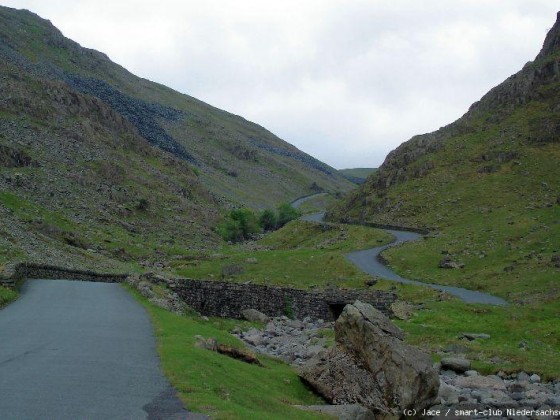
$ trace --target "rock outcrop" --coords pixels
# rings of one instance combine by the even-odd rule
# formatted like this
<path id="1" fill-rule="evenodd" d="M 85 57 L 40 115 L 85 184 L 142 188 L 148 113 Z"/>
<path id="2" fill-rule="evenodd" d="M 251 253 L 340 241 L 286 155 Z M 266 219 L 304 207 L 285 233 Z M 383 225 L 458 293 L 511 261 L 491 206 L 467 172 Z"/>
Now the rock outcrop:
<path id="1" fill-rule="evenodd" d="M 316 357 L 301 369 L 300 376 L 330 402 L 336 404 L 348 404 L 357 403 L 369 407 L 379 418 L 401 416 L 405 408 L 421 410 L 434 404 L 439 388 L 439 379 L 428 355 L 403 342 L 403 332 L 389 321 L 385 316 L 370 305 L 357 301 L 353 304 L 347 305 L 335 325 L 336 345 Z"/>

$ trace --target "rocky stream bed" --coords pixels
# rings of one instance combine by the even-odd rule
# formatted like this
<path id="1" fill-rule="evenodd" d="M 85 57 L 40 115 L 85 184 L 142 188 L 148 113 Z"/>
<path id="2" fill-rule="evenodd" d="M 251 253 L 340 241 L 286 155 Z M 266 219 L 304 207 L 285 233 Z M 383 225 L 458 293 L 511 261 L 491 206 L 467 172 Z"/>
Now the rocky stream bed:
<path id="1" fill-rule="evenodd" d="M 533 419 L 560 418 L 560 381 L 544 383 L 538 374 L 523 372 L 508 374 L 501 372 L 496 375 L 484 375 L 472 369 L 469 361 L 461 353 L 448 355 L 432 367 L 439 373 L 439 391 L 434 403 L 427 411 L 422 410 L 426 417 L 471 418 L 489 419 L 494 418 Z M 233 331 L 240 338 L 255 352 L 280 358 L 300 369 L 334 344 L 334 322 L 314 321 L 308 318 L 301 320 L 292 320 L 285 317 L 270 318 L 263 316 L 258 319 L 266 322 L 262 329 L 252 328 L 246 331 Z M 360 418 L 370 418 L 366 415 Z"/>

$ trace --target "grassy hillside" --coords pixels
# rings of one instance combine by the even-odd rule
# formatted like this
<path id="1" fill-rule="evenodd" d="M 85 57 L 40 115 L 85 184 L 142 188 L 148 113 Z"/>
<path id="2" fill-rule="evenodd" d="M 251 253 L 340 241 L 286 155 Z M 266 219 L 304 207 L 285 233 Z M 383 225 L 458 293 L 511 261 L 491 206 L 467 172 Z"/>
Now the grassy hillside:
<path id="1" fill-rule="evenodd" d="M 48 21 L 42 19 L 30 12 L 0 7 L 0 55 L 4 61 L 41 79 L 61 81 L 74 91 L 98 98 L 131 123 L 135 130 L 151 144 L 187 162 L 196 169 L 201 181 L 224 205 L 239 203 L 256 207 L 270 206 L 313 192 L 318 188 L 330 191 L 346 191 L 352 186 L 337 171 L 278 138 L 265 129 L 238 116 L 233 115 L 166 87 L 135 76 L 99 52 L 84 48 L 66 38 Z"/>
<path id="2" fill-rule="evenodd" d="M 449 347 L 462 348 L 477 370 L 487 373 L 526 371 L 538 373 L 547 379 L 560 377 L 560 341 L 556 332 L 559 309 L 554 297 L 532 304 L 515 303 L 504 306 L 473 305 L 426 287 L 400 284 L 380 279 L 373 288 L 393 291 L 403 300 L 410 304 L 412 314 L 409 320 L 395 320 L 406 333 L 406 340 L 427 350 L 437 360 L 449 354 L 442 351 Z M 382 231 L 362 226 L 339 224 L 322 225 L 298 220 L 290 223 L 278 231 L 269 234 L 256 243 L 224 248 L 218 253 L 191 255 L 180 261 L 174 267 L 177 274 L 192 277 L 221 279 L 225 275 L 232 281 L 287 285 L 301 289 L 332 286 L 360 288 L 372 279 L 343 257 L 349 251 L 382 245 L 390 240 L 390 236 Z M 490 334 L 490 339 L 469 342 L 461 338 L 464 331 Z M 404 245 L 393 258 L 393 265 L 399 266 L 408 260 Z M 400 273 L 413 278 L 413 267 L 404 265 Z M 504 283 L 502 290 L 506 291 L 510 284 Z M 420 243 L 429 245 L 431 238 Z M 229 271 L 234 266 L 238 271 Z"/>
<path id="3" fill-rule="evenodd" d="M 510 301 L 524 304 L 555 302 L 560 297 L 559 272 L 556 261 L 560 251 L 560 82 L 560 22 L 557 22 L 550 32 L 537 59 L 488 93 L 459 120 L 433 133 L 415 137 L 390 153 L 381 168 L 367 180 L 365 184 L 328 212 L 331 219 L 374 222 L 428 228 L 433 232 L 426 241 L 397 248 L 387 252 L 387 258 L 398 271 L 413 278 L 487 291 L 501 296 Z M 463 269 L 448 270 L 437 268 L 444 254 L 466 265 Z"/>
<path id="4" fill-rule="evenodd" d="M 399 246 L 386 251 L 384 255 L 394 270 L 405 277 L 427 282 L 452 285 L 489 292 L 504 298 L 510 303 L 505 308 L 465 304 L 417 287 L 397 285 L 397 294 L 422 308 L 412 319 L 399 323 L 408 332 L 407 340 L 439 353 L 449 345 L 465 346 L 464 340 L 458 339 L 464 331 L 484 332 L 492 336 L 488 341 L 466 343 L 467 356 L 478 369 L 489 372 L 526 370 L 539 372 L 548 378 L 559 378 L 560 372 L 557 355 L 560 350 L 559 336 L 555 333 L 560 312 L 560 132 L 560 13 L 559 19 L 549 33 L 537 58 L 475 103 L 461 119 L 433 133 L 414 137 L 390 153 L 379 170 L 368 178 L 365 184 L 332 207 L 326 216 L 331 219 L 356 222 L 373 222 L 404 226 L 428 228 L 431 232 L 423 241 Z M 449 269 L 438 268 L 443 257 L 465 264 L 463 268 Z M 390 282 L 380 282 L 381 287 L 392 287 Z"/>
<path id="5" fill-rule="evenodd" d="M 391 235 L 379 230 L 361 226 L 324 225 L 295 220 L 276 232 L 268 234 L 262 239 L 254 243 L 223 247 L 217 252 L 199 252 L 174 261 L 172 267 L 175 273 L 184 277 L 206 279 L 227 279 L 240 282 L 249 281 L 256 283 L 290 286 L 303 289 L 317 287 L 323 288 L 331 286 L 361 288 L 370 277 L 361 271 L 344 258 L 344 254 L 352 250 L 369 248 L 387 243 L 392 239 Z"/>
<path id="6" fill-rule="evenodd" d="M 130 271 L 169 267 L 171 262 L 194 250 L 211 248 L 222 241 L 213 231 L 223 210 L 236 206 L 269 207 L 318 190 L 345 191 L 352 185 L 331 168 L 276 137 L 262 127 L 156 83 L 139 78 L 112 62 L 102 53 L 84 48 L 66 38 L 49 22 L 30 12 L 0 7 L 0 185 L 0 264 L 25 259 L 92 268 Z"/>
<path id="7" fill-rule="evenodd" d="M 350 168 L 348 169 L 340 169 L 339 172 L 347 179 L 357 184 L 362 184 L 368 176 L 375 172 L 378 168 Z"/>
<path id="8" fill-rule="evenodd" d="M 158 341 L 158 349 L 162 362 L 163 369 L 181 399 L 190 410 L 204 413 L 215 419 L 244 419 L 249 418 L 284 419 L 288 418 L 309 419 L 325 419 L 330 417 L 300 410 L 292 406 L 323 404 L 324 402 L 302 383 L 294 369 L 280 360 L 260 355 L 259 359 L 263 366 L 246 363 L 196 346 L 197 337 L 214 338 L 220 343 L 237 348 L 243 348 L 244 344 L 229 332 L 235 328 L 245 329 L 254 325 L 244 321 L 213 318 L 206 321 L 197 316 L 180 316 L 156 307 L 133 291 L 136 297 L 146 306 L 154 324 Z"/>
<path id="9" fill-rule="evenodd" d="M 198 176 L 187 162 L 152 146 L 132 128 L 130 123 L 100 100 L 77 93 L 61 82 L 41 79 L 3 62 L 0 66 L 0 86 L 4 95 L 0 105 L 0 235 L 0 263 L 27 258 L 40 261 L 92 267 L 122 269 L 125 265 L 133 269 L 142 263 L 148 266 L 164 256 L 169 257 L 187 247 L 208 246 L 219 241 L 211 229 L 217 221 L 217 202 L 202 184 Z"/>

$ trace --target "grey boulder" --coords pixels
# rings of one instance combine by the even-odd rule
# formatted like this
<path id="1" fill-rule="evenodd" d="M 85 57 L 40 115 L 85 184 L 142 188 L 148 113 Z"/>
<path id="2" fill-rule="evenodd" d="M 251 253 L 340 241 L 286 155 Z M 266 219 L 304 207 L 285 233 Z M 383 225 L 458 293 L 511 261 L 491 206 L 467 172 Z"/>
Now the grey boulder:
<path id="1" fill-rule="evenodd" d="M 242 311 L 242 313 L 243 317 L 247 320 L 253 322 L 260 322 L 265 323 L 269 322 L 270 318 L 265 314 L 257 310 L 253 309 L 246 309 Z"/>
<path id="2" fill-rule="evenodd" d="M 458 373 L 462 373 L 470 370 L 471 366 L 471 362 L 466 359 L 458 357 L 449 357 L 441 359 L 441 370 L 451 370 Z"/>
<path id="3" fill-rule="evenodd" d="M 335 324 L 335 333 L 336 345 L 312 359 L 302 369 L 299 375 L 332 404 L 348 404 L 357 403 L 367 407 L 373 411 L 377 418 L 400 416 L 405 408 L 421 410 L 435 404 L 439 388 L 439 378 L 428 355 L 402 341 L 404 336 L 402 331 L 380 312 L 368 304 L 357 301 L 353 304 L 347 305 Z"/>

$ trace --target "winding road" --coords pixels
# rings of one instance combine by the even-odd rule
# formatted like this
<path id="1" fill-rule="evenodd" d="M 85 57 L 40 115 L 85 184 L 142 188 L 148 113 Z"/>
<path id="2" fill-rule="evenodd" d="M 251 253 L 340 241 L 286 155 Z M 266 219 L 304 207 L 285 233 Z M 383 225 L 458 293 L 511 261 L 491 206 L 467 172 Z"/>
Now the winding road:
<path id="1" fill-rule="evenodd" d="M 61 280 L 29 280 L 23 285 L 20 299 L 0 311 L 0 419 L 183 419 L 206 418 L 186 411 L 161 371 L 151 322 L 144 308 L 119 284 L 85 282 Z"/>
<path id="2" fill-rule="evenodd" d="M 391 243 L 386 245 L 365 250 L 351 252 L 345 257 L 366 273 L 392 281 L 407 284 L 419 285 L 446 292 L 468 303 L 475 303 L 495 305 L 507 305 L 507 302 L 501 298 L 485 293 L 452 286 L 441 285 L 432 283 L 427 283 L 404 278 L 379 261 L 379 255 L 387 249 L 398 244 L 418 240 L 422 238 L 420 234 L 408 231 L 383 229 L 394 236 L 395 240 Z M 320 213 L 308 214 L 301 217 L 302 220 L 313 222 L 323 222 L 325 211 Z M 298 208 L 305 202 L 316 197 L 317 195 L 302 197 L 291 203 L 294 208 Z"/>

